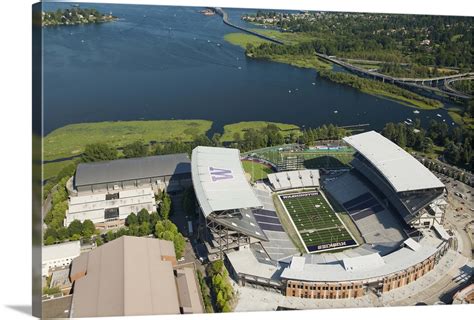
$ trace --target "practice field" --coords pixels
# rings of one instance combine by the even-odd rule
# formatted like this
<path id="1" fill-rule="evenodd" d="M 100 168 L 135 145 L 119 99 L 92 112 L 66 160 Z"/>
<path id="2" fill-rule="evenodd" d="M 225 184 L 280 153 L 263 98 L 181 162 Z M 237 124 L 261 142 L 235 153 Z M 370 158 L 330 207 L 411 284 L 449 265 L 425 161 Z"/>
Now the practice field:
<path id="1" fill-rule="evenodd" d="M 253 161 L 247 160 L 243 160 L 242 162 L 244 170 L 251 175 L 252 179 L 252 181 L 255 181 L 267 178 L 267 177 L 269 173 L 273 173 L 273 170 L 267 165 Z"/>
<path id="2" fill-rule="evenodd" d="M 308 252 L 324 251 L 345 248 L 357 245 L 357 243 L 352 237 L 342 222 L 324 198 L 318 191 L 308 192 L 280 195 L 280 198 L 284 205 L 299 233 L 306 247 Z"/>

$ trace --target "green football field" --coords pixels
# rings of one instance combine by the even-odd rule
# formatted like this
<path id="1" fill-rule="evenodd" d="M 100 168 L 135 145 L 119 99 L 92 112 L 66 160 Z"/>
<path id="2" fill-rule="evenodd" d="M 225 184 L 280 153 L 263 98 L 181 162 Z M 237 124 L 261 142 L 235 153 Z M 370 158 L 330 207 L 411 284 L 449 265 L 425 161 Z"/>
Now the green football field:
<path id="1" fill-rule="evenodd" d="M 280 195 L 280 197 L 309 252 L 333 249 L 339 249 L 357 244 L 325 199 L 318 191 L 308 192 Z"/>

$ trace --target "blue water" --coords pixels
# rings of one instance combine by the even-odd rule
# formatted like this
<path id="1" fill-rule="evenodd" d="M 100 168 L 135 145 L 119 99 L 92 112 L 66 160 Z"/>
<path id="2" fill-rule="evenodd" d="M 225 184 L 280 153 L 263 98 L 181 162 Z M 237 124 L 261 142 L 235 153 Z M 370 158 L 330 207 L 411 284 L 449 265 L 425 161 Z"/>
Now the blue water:
<path id="1" fill-rule="evenodd" d="M 262 120 L 292 123 L 302 126 L 313 127 L 324 124 L 351 125 L 367 122 L 374 129 L 381 129 L 386 122 L 420 118 L 424 124 L 431 118 L 439 120 L 438 113 L 451 124 L 445 110 L 423 111 L 418 115 L 413 114 L 413 109 L 395 102 L 365 94 L 349 87 L 318 78 L 314 70 L 302 69 L 278 63 L 246 59 L 243 49 L 223 41 L 224 34 L 238 31 L 224 24 L 218 15 L 208 17 L 197 12 L 203 8 L 120 5 L 86 5 L 104 12 L 111 12 L 120 19 L 114 22 L 97 25 L 67 26 L 44 28 L 44 134 L 70 123 L 122 120 L 193 119 L 208 119 L 214 121 L 214 129 L 219 131 L 224 124 L 252 120 Z M 233 21 L 245 25 L 239 18 L 241 14 L 252 10 L 227 9 Z M 70 6 L 67 4 L 45 4 L 46 10 Z"/>

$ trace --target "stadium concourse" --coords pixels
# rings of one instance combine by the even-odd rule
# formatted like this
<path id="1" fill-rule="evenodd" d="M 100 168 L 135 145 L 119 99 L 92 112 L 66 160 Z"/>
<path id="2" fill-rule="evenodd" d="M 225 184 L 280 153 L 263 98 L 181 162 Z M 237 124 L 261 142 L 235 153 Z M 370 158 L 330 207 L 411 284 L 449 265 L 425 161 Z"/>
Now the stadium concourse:
<path id="1" fill-rule="evenodd" d="M 450 248 L 451 236 L 442 226 L 445 202 L 443 202 L 444 186 L 432 173 L 406 152 L 376 132 L 370 131 L 343 139 L 357 151 L 351 164 L 353 169 L 327 173 L 312 169 L 302 169 L 269 174 L 268 178 L 252 183 L 243 170 L 239 150 L 230 148 L 198 147 L 193 150 L 191 162 L 193 184 L 201 211 L 202 229 L 199 233 L 206 244 L 210 258 L 224 258 L 230 273 L 239 284 L 270 288 L 287 296 L 318 299 L 339 299 L 358 298 L 372 291 L 380 295 L 409 284 L 430 272 Z"/>

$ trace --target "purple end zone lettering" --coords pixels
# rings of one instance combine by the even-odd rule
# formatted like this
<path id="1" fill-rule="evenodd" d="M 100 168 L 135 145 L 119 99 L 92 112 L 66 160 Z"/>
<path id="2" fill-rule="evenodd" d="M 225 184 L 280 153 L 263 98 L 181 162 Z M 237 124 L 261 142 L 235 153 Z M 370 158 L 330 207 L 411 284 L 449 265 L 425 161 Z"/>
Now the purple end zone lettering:
<path id="1" fill-rule="evenodd" d="M 216 168 L 214 167 L 209 167 L 209 171 L 211 176 L 212 181 L 214 182 L 222 180 L 232 179 L 234 178 L 231 170 L 227 169 Z"/>

